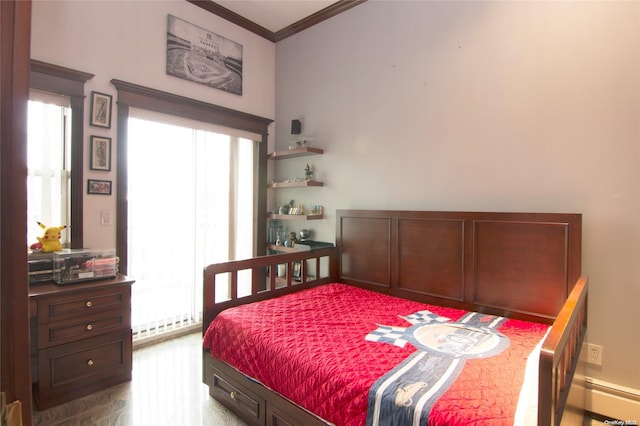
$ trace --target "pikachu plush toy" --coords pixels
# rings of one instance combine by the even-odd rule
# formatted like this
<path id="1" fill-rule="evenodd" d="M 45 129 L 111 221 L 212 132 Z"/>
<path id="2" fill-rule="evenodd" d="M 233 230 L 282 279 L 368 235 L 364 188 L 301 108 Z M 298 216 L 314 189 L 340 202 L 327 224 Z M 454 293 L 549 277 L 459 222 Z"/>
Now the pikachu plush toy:
<path id="1" fill-rule="evenodd" d="M 49 227 L 39 222 L 37 222 L 40 227 L 44 230 L 43 237 L 37 237 L 39 243 L 32 244 L 31 248 L 34 249 L 40 248 L 44 252 L 62 251 L 62 246 L 60 242 L 61 235 L 61 231 L 67 227 L 64 225 L 56 227 Z"/>

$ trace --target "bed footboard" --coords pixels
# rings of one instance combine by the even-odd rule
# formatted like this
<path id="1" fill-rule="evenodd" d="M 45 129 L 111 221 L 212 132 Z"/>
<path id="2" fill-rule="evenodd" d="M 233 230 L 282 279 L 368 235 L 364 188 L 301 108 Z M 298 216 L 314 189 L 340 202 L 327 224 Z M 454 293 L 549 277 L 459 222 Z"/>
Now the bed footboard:
<path id="1" fill-rule="evenodd" d="M 337 263 L 338 248 L 332 247 L 315 250 L 255 257 L 250 259 L 226 262 L 207 266 L 204 271 L 203 292 L 203 333 L 219 312 L 228 308 L 267 299 L 302 290 L 314 286 L 337 281 L 338 272 Z M 242 273 L 246 273 L 245 278 L 250 280 L 250 293 L 246 295 L 239 295 L 239 282 Z M 223 285 L 222 289 L 216 287 L 217 283 Z M 216 293 L 220 296 L 222 300 L 216 300 Z M 222 276 L 228 281 L 222 283 Z"/>
<path id="2" fill-rule="evenodd" d="M 538 425 L 582 424 L 584 405 L 584 382 L 586 363 L 585 349 L 583 344 L 586 336 L 587 322 L 588 279 L 582 276 L 575 285 L 557 317 L 549 334 L 543 344 L 540 355 L 539 370 L 538 411 Z"/>

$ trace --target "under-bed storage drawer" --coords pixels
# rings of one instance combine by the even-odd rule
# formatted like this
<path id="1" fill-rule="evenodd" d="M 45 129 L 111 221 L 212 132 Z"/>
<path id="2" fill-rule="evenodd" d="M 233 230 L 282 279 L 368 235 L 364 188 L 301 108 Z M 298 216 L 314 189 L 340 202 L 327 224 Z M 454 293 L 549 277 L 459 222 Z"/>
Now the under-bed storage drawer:
<path id="1" fill-rule="evenodd" d="M 210 395 L 230 408 L 244 420 L 253 425 L 265 425 L 265 401 L 245 387 L 234 381 L 223 378 L 220 372 L 216 369 L 212 368 L 210 374 L 212 374 L 210 390 Z"/>
<path id="2" fill-rule="evenodd" d="M 281 397 L 276 397 L 268 401 L 266 412 L 266 426 L 327 426 L 332 424 L 325 421 L 316 416 L 312 413 L 304 409 Z"/>
<path id="3" fill-rule="evenodd" d="M 331 424 L 321 419 L 312 413 L 296 405 L 289 400 L 269 390 L 257 381 L 249 378 L 227 364 L 212 357 L 209 352 L 204 352 L 204 381 L 209 387 L 209 394 L 232 411 L 239 417 L 251 425 L 270 426 L 326 426 Z"/>
<path id="4" fill-rule="evenodd" d="M 274 411 L 272 407 L 267 407 L 267 426 L 295 426 L 298 424 L 281 413 Z"/>

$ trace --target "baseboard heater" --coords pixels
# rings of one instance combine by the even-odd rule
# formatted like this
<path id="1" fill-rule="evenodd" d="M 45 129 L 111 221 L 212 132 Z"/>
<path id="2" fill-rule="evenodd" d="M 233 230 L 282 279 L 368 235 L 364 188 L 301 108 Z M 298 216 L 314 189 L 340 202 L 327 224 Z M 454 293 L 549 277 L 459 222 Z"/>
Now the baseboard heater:
<path id="1" fill-rule="evenodd" d="M 614 384 L 587 377 L 586 379 L 585 408 L 589 412 L 601 415 L 612 420 L 617 420 L 631 424 L 640 425 L 640 390 Z"/>

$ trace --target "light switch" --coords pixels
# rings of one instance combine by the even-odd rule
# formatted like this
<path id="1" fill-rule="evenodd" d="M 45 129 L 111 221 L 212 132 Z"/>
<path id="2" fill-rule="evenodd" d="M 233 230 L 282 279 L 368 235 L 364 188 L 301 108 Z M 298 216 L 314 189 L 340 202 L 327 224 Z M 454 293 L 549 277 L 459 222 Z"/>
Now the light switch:
<path id="1" fill-rule="evenodd" d="M 110 226 L 111 224 L 111 211 L 109 210 L 101 210 L 100 215 L 100 224 L 103 226 Z"/>

